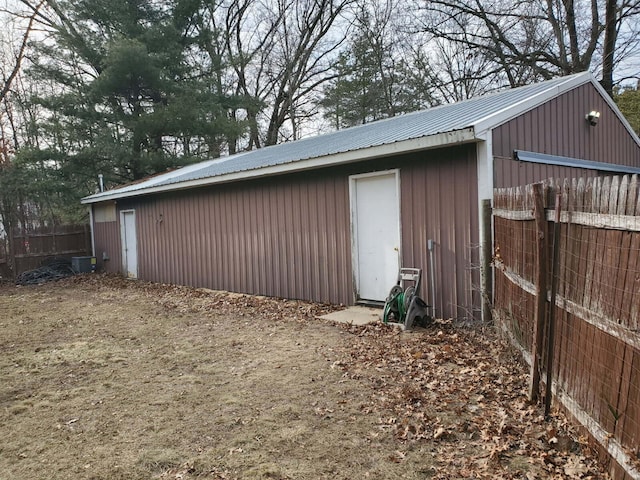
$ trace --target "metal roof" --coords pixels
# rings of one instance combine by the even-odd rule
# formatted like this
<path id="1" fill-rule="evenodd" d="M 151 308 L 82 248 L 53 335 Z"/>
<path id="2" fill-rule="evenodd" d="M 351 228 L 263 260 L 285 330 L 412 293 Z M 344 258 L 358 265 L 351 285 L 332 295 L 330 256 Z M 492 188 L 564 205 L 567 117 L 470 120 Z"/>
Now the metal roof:
<path id="1" fill-rule="evenodd" d="M 391 146 L 394 154 L 412 151 L 418 148 L 414 141 L 434 137 L 428 145 L 434 147 L 479 140 L 482 133 L 572 88 L 590 81 L 597 84 L 590 73 L 581 73 L 449 104 L 338 131 L 194 164 L 132 184 L 85 197 L 81 203 L 90 203 L 220 182 L 311 168 L 313 164 L 305 161 L 323 159 L 317 166 L 323 166 L 372 158 L 375 147 Z M 472 134 L 445 135 L 465 131 Z M 428 143 L 422 142 L 422 148 Z"/>

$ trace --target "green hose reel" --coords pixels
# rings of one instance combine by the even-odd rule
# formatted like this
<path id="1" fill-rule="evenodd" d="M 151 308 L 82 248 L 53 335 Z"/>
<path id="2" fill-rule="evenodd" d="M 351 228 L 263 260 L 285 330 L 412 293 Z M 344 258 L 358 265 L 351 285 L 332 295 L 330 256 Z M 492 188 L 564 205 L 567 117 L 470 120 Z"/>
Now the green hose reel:
<path id="1" fill-rule="evenodd" d="M 404 290 L 399 285 L 395 285 L 391 290 L 386 300 L 383 315 L 383 319 L 384 323 L 388 323 L 392 321 L 396 323 L 404 323 L 409 306 L 413 296 L 415 295 L 415 287 L 413 286 L 408 287 Z"/>
<path id="2" fill-rule="evenodd" d="M 393 286 L 386 300 L 383 312 L 383 322 L 386 324 L 390 322 L 398 323 L 403 325 L 405 329 L 410 329 L 415 325 L 426 325 L 431 319 L 432 308 L 416 295 L 420 287 L 422 270 L 414 268 L 401 268 L 398 275 L 397 284 Z"/>

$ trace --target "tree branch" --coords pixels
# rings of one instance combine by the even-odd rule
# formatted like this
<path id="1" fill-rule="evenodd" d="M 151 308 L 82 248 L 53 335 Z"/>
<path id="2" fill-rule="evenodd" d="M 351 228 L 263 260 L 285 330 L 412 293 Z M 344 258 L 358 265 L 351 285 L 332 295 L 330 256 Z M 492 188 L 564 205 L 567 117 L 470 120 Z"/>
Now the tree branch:
<path id="1" fill-rule="evenodd" d="M 0 102 L 4 100 L 11 88 L 11 85 L 21 68 L 22 61 L 24 57 L 30 35 L 32 31 L 35 19 L 40 9 L 46 0 L 40 0 L 40 2 L 35 6 L 33 11 L 29 18 L 29 21 L 21 42 L 20 48 L 16 57 L 14 66 L 10 74 L 4 81 L 3 87 L 0 91 Z"/>

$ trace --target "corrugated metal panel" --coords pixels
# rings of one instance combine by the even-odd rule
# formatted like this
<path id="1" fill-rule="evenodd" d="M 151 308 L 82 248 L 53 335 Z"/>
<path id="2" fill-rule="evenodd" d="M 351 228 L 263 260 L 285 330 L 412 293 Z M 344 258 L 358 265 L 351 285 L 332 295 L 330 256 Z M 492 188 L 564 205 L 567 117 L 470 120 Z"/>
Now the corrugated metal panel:
<path id="1" fill-rule="evenodd" d="M 325 170 L 309 175 L 289 175 L 270 180 L 259 180 L 150 197 L 121 203 L 119 209 L 136 209 L 139 273 L 140 279 L 280 297 L 349 304 L 353 302 L 349 191 L 348 175 L 399 167 L 401 174 L 401 204 L 403 265 L 424 268 L 422 296 L 429 301 L 428 254 L 426 245 L 429 238 L 435 239 L 437 308 L 440 316 L 466 318 L 479 309 L 479 296 L 473 286 L 478 284 L 478 273 L 470 267 L 478 262 L 476 249 L 478 232 L 475 146 L 466 146 L 453 149 L 431 151 L 404 157 Z M 96 225 L 96 248 L 120 249 L 117 223 Z M 120 258 L 110 251 L 112 261 L 108 267 L 119 266 Z"/>
<path id="2" fill-rule="evenodd" d="M 98 268 L 111 273 L 118 273 L 121 269 L 121 246 L 120 241 L 119 226 L 117 221 L 111 221 L 109 222 L 96 222 L 93 227 L 95 242 L 95 253 L 97 260 L 97 264 Z M 103 252 L 108 256 L 109 260 L 103 262 Z"/>
<path id="3" fill-rule="evenodd" d="M 526 150 L 540 153 L 570 157 L 592 161 L 640 167 L 640 147 L 629 134 L 624 125 L 593 85 L 589 83 L 578 87 L 498 127 L 493 130 L 493 152 L 496 159 L 494 174 L 496 187 L 505 187 L 525 184 L 544 179 L 552 175 L 598 175 L 595 171 L 584 169 L 531 164 L 506 160 L 512 157 L 514 150 Z M 593 109 L 601 112 L 600 121 L 596 127 L 591 127 L 585 119 L 585 115 Z"/>
<path id="4" fill-rule="evenodd" d="M 348 183 L 346 177 L 338 175 L 318 176 L 298 176 L 277 181 L 249 182 L 160 197 L 128 204 L 136 208 L 140 278 L 148 280 L 288 298 L 297 298 L 336 303 L 350 303 L 352 298 L 348 204 Z"/>
<path id="5" fill-rule="evenodd" d="M 404 266 L 423 268 L 423 284 L 421 294 L 427 303 L 433 303 L 430 292 L 428 239 L 433 239 L 435 243 L 434 253 L 435 267 L 435 307 L 438 316 L 466 319 L 480 317 L 480 293 L 478 221 L 477 178 L 474 148 L 468 146 L 454 149 L 440 150 L 435 158 L 429 157 L 430 162 L 416 162 L 401 169 L 402 194 L 401 199 L 403 260 Z"/>
<path id="6" fill-rule="evenodd" d="M 171 172 L 156 176 L 145 181 L 87 197 L 91 199 L 138 191 L 246 171 L 281 165 L 384 145 L 472 128 L 476 123 L 488 121 L 529 101 L 539 95 L 554 92 L 563 85 L 571 85 L 576 81 L 590 82 L 591 77 L 587 74 L 578 74 L 475 98 L 453 104 L 445 105 L 331 133 L 234 155 L 221 159 L 206 161 Z"/>

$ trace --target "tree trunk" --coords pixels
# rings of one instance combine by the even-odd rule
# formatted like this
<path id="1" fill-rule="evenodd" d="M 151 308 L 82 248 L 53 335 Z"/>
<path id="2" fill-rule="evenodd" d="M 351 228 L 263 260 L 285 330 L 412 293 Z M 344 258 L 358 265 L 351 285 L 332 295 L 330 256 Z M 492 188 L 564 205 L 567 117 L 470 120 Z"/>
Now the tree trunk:
<path id="1" fill-rule="evenodd" d="M 616 18 L 617 3 L 616 0 L 606 0 L 605 21 L 605 32 L 603 50 L 603 67 L 601 85 L 610 96 L 613 97 L 613 80 L 614 58 L 615 46 L 617 37 Z"/>

